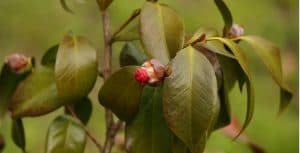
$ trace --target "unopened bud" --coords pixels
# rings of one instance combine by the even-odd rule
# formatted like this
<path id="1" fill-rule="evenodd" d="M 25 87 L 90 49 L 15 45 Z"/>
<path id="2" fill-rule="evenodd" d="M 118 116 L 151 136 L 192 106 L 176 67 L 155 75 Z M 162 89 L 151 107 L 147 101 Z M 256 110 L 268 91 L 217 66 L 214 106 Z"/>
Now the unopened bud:
<path id="1" fill-rule="evenodd" d="M 141 66 L 143 67 L 138 68 L 135 72 L 135 78 L 139 83 L 144 85 L 146 84 L 155 85 L 160 83 L 165 75 L 165 66 L 163 65 L 158 61 L 154 59 L 152 59 L 147 61 Z"/>
<path id="2" fill-rule="evenodd" d="M 32 67 L 31 58 L 29 58 L 22 54 L 16 53 L 10 55 L 5 57 L 5 64 L 8 65 L 9 68 L 14 72 L 18 74 L 19 74 L 23 73 L 27 71 Z"/>
<path id="3" fill-rule="evenodd" d="M 244 28 L 241 26 L 237 24 L 233 24 L 228 34 L 229 39 L 230 38 L 234 38 L 244 35 Z"/>

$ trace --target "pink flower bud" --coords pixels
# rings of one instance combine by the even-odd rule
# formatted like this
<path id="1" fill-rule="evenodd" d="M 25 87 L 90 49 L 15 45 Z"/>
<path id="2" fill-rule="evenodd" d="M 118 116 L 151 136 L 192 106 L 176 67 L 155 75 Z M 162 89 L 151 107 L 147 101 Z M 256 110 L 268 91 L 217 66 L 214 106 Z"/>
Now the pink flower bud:
<path id="1" fill-rule="evenodd" d="M 143 67 L 141 68 L 136 69 L 135 74 L 135 78 L 139 83 L 143 85 L 149 83 L 147 82 L 151 79 L 150 78 L 145 68 Z"/>
<path id="2" fill-rule="evenodd" d="M 142 67 L 138 69 L 137 68 L 135 75 L 135 79 L 141 84 L 146 84 L 155 85 L 160 83 L 163 79 L 165 75 L 165 66 L 163 65 L 158 61 L 154 59 L 152 59 L 147 61 L 142 65 Z"/>
<path id="3" fill-rule="evenodd" d="M 234 38 L 244 35 L 244 28 L 241 26 L 237 24 L 233 24 L 229 32 L 228 37 L 230 38 Z"/>
<path id="4" fill-rule="evenodd" d="M 12 71 L 19 74 L 24 72 L 30 69 L 32 65 L 31 62 L 31 58 L 29 58 L 22 54 L 16 53 L 10 55 L 5 57 L 5 64 L 7 64 Z"/>

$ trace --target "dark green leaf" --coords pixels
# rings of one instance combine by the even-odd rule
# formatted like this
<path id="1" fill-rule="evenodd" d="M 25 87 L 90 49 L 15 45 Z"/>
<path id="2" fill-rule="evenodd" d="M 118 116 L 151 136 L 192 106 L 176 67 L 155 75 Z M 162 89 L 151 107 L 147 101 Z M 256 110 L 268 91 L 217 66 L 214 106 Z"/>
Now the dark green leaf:
<path id="1" fill-rule="evenodd" d="M 11 98 L 14 92 L 18 85 L 22 80 L 26 78 L 31 71 L 26 72 L 21 74 L 18 74 L 14 72 L 12 72 L 7 64 L 4 64 L 1 71 L 0 82 L 0 122 L 5 115 L 8 109 Z"/>
<path id="2" fill-rule="evenodd" d="M 192 153 L 202 153 L 205 146 L 206 140 L 215 121 L 219 112 L 218 94 L 217 87 L 217 82 L 214 70 L 212 66 L 205 56 L 201 53 L 189 46 L 178 53 L 171 63 L 172 72 L 170 76 L 166 77 L 164 82 L 163 97 L 163 104 L 164 114 L 169 127 L 181 141 L 188 146 Z"/>
<path id="3" fill-rule="evenodd" d="M 26 152 L 25 149 L 25 135 L 24 130 L 23 123 L 21 119 L 14 119 L 16 120 L 12 120 L 12 137 L 14 142 L 24 153 Z"/>
<path id="4" fill-rule="evenodd" d="M 186 144 L 183 143 L 180 139 L 175 136 L 173 138 L 172 149 L 172 153 L 190 153 L 190 152 Z"/>
<path id="5" fill-rule="evenodd" d="M 106 10 L 109 5 L 114 1 L 112 0 L 97 0 L 98 5 L 102 11 Z"/>
<path id="6" fill-rule="evenodd" d="M 121 120 L 128 121 L 132 120 L 135 116 L 137 114 L 140 101 L 140 97 L 142 92 L 142 87 L 134 78 L 134 73 L 137 67 L 135 66 L 128 66 L 123 68 L 111 75 L 109 79 L 106 81 L 102 87 L 99 92 L 99 100 L 101 104 L 102 105 L 107 108 L 111 109 Z"/>
<path id="7" fill-rule="evenodd" d="M 234 42 L 231 40 L 223 38 L 217 37 L 212 37 L 208 39 L 208 41 L 213 40 L 217 40 L 223 43 L 229 47 L 229 48 L 235 56 L 238 62 L 244 73 L 245 74 L 240 77 L 245 77 L 246 81 L 247 95 L 247 107 L 246 118 L 243 125 L 242 130 L 239 132 L 241 133 L 247 127 L 251 120 L 253 115 L 254 107 L 254 93 L 253 82 L 252 78 L 248 64 L 247 58 L 245 57 L 244 53 L 240 47 Z"/>
<path id="8" fill-rule="evenodd" d="M 93 87 L 96 80 L 98 71 L 97 68 L 97 60 L 96 49 L 92 46 L 88 40 L 82 37 L 70 36 L 66 36 L 61 44 L 60 44 L 55 65 L 55 76 L 56 84 L 59 96 L 64 99 L 70 101 L 77 100 L 87 96 L 86 95 L 90 92 Z"/>
<path id="9" fill-rule="evenodd" d="M 120 60 L 119 58 L 120 64 L 121 66 L 136 65 L 142 65 L 147 59 L 146 55 L 141 51 L 131 42 L 127 42 L 122 49 L 121 53 L 120 54 Z"/>
<path id="10" fill-rule="evenodd" d="M 59 47 L 58 43 L 57 45 L 55 45 L 48 49 L 44 55 L 43 56 L 41 61 L 42 65 L 47 66 L 54 68 L 55 63 L 56 59 L 57 52 Z"/>
<path id="11" fill-rule="evenodd" d="M 92 112 L 92 103 L 90 99 L 86 97 L 86 98 L 83 99 L 73 104 L 74 111 L 79 119 L 80 119 L 82 123 L 86 125 L 88 122 L 91 116 Z"/>
<path id="12" fill-rule="evenodd" d="M 48 130 L 46 148 L 46 153 L 83 153 L 84 151 L 85 146 L 86 142 L 86 137 L 84 129 L 83 129 L 79 123 L 70 117 L 66 115 L 64 115 L 56 118 L 51 124 Z"/>
<path id="13" fill-rule="evenodd" d="M 271 42 L 260 37 L 256 36 L 243 36 L 236 39 L 241 40 L 243 40 L 247 42 L 253 47 L 255 52 L 262 61 L 267 68 L 273 78 L 280 87 L 281 89 L 280 91 L 281 95 L 280 112 L 282 112 L 286 107 L 289 103 L 292 97 L 292 90 L 287 84 L 286 85 L 282 76 L 282 69 L 279 49 Z"/>
<path id="14" fill-rule="evenodd" d="M 11 102 L 10 108 L 12 112 L 12 116 L 16 118 L 20 117 L 29 116 L 37 116 L 49 113 L 50 112 L 65 104 L 65 101 L 62 101 L 58 96 L 54 78 L 54 73 L 52 68 L 44 67 L 39 67 L 41 68 L 34 69 L 32 73 L 22 82 L 20 84 L 17 88 L 13 95 Z"/>
<path id="15" fill-rule="evenodd" d="M 183 21 L 179 15 L 175 11 L 169 7 L 165 5 L 161 5 L 157 3 L 150 2 L 146 2 L 143 7 L 141 11 L 140 20 L 140 26 L 141 40 L 144 47 L 146 53 L 150 58 L 154 58 L 159 60 L 163 64 L 167 64 L 171 58 L 175 57 L 176 53 L 183 47 L 184 39 L 184 26 Z"/>
<path id="16" fill-rule="evenodd" d="M 69 7 L 66 2 L 66 0 L 60 0 L 60 3 L 64 10 L 72 14 L 73 14 L 73 12 Z"/>
<path id="17" fill-rule="evenodd" d="M 172 137 L 172 132 L 168 128 L 164 119 L 162 109 L 162 87 L 152 87 L 146 86 L 143 90 L 139 112 L 138 113 L 134 120 L 126 124 L 126 141 L 130 144 L 128 149 L 130 153 L 171 153 Z"/>
<path id="18" fill-rule="evenodd" d="M 225 25 L 223 31 L 223 36 L 227 36 L 227 35 L 231 28 L 233 23 L 233 19 L 231 13 L 229 9 L 223 0 L 214 0 L 223 18 Z"/>

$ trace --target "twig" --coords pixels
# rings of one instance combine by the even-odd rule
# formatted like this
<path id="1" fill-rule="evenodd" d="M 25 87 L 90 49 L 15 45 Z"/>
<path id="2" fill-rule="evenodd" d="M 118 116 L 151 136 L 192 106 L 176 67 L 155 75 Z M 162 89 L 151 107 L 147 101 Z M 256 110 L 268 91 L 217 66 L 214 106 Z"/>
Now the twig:
<path id="1" fill-rule="evenodd" d="M 139 15 L 141 11 L 140 9 L 138 9 L 134 10 L 134 11 L 131 15 L 119 28 L 120 29 L 118 29 L 112 34 L 111 38 L 112 38 L 110 43 L 112 43 L 112 42 L 117 35 L 126 27 L 129 23 Z"/>
<path id="2" fill-rule="evenodd" d="M 95 144 L 99 151 L 101 151 L 103 147 L 102 146 L 96 139 L 89 131 L 86 127 L 78 117 L 74 111 L 73 108 L 72 108 L 69 106 L 64 107 L 66 108 L 69 113 L 70 113 L 72 117 L 76 118 L 81 124 L 86 134 L 94 144 Z"/>

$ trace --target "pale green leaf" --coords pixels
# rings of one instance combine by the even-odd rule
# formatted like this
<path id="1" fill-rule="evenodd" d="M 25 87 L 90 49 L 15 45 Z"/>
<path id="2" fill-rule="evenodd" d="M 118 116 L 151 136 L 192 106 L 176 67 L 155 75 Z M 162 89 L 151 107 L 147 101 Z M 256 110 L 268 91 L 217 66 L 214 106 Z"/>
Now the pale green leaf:
<path id="1" fill-rule="evenodd" d="M 88 40 L 82 37 L 70 36 L 65 36 L 64 40 L 60 44 L 59 49 L 57 53 L 55 67 L 55 76 L 56 84 L 59 96 L 65 100 L 72 101 L 86 97 L 89 93 L 93 87 L 97 77 L 98 72 L 97 67 L 97 59 L 96 50 L 91 44 Z"/>
<path id="2" fill-rule="evenodd" d="M 165 118 L 169 127 L 178 138 L 186 144 L 192 153 L 202 153 L 207 139 L 210 133 L 219 112 L 219 107 L 217 86 L 217 82 L 214 70 L 207 58 L 190 46 L 180 51 L 170 64 L 172 71 L 171 75 L 165 78 L 163 92 L 163 106 Z"/>
<path id="3" fill-rule="evenodd" d="M 281 99 L 280 108 L 280 112 L 282 112 L 287 106 L 292 98 L 292 90 L 284 81 L 282 75 L 282 65 L 281 61 L 280 52 L 278 48 L 271 42 L 267 40 L 257 36 L 242 36 L 235 39 L 242 40 L 243 40 L 247 42 L 253 47 L 255 52 L 262 61 L 267 68 L 271 75 L 275 81 L 280 87 Z"/>
<path id="4" fill-rule="evenodd" d="M 137 114 L 141 96 L 142 90 L 142 86 L 135 80 L 134 75 L 135 70 L 139 67 L 135 66 L 127 66 L 114 73 L 106 80 L 104 84 L 100 90 L 98 95 L 100 103 L 105 107 L 112 110 L 121 120 L 128 121 L 132 120 L 135 116 Z"/>
<path id="5" fill-rule="evenodd" d="M 140 20 L 140 28 L 141 40 L 144 47 L 146 53 L 150 58 L 154 58 L 158 60 L 163 64 L 167 64 L 171 58 L 175 57 L 176 53 L 183 47 L 184 39 L 184 26 L 183 21 L 179 15 L 172 9 L 166 5 L 162 5 L 157 3 L 150 2 L 146 2 L 143 7 L 141 11 Z"/>
<path id="6" fill-rule="evenodd" d="M 46 149 L 46 153 L 83 153 L 84 151 L 85 146 L 86 142 L 86 137 L 85 132 L 81 125 L 76 121 L 69 116 L 65 115 L 57 117 L 54 121 L 53 121 L 49 127 L 47 136 Z"/>

